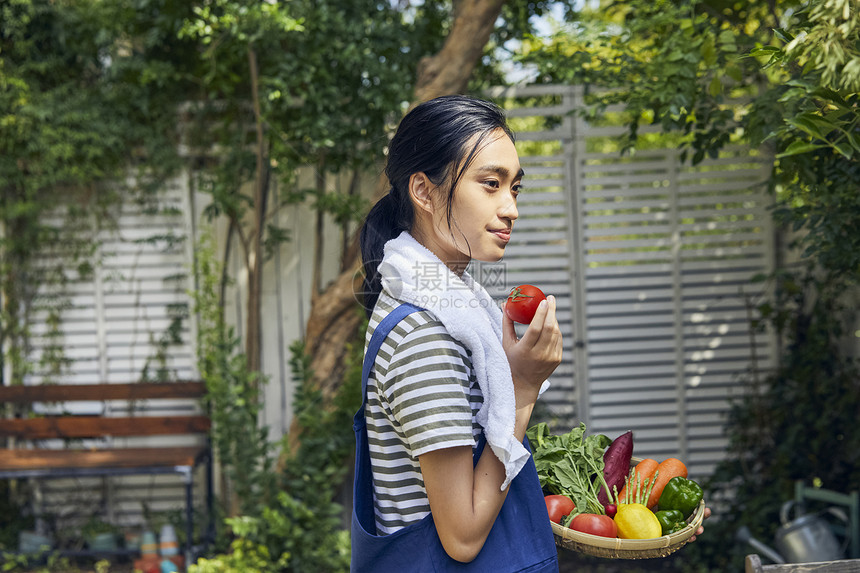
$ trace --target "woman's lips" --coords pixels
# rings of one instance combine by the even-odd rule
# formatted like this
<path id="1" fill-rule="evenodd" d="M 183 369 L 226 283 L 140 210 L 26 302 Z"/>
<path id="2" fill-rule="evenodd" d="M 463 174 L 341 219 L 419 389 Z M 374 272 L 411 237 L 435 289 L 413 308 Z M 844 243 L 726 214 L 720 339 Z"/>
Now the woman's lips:
<path id="1" fill-rule="evenodd" d="M 505 242 L 509 241 L 511 236 L 511 232 L 508 228 L 503 230 L 495 230 L 491 232 Z"/>

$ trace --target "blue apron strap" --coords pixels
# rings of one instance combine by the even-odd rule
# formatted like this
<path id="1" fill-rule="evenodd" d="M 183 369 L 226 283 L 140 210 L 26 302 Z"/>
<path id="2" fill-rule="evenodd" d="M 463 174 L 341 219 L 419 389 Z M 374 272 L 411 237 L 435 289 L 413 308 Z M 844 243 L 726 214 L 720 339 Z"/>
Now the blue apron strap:
<path id="1" fill-rule="evenodd" d="M 393 310 L 378 324 L 373 333 L 365 353 L 362 374 L 362 404 L 354 416 L 354 430 L 356 437 L 355 468 L 355 476 L 353 496 L 353 513 L 363 529 L 375 535 L 375 516 L 373 504 L 373 498 L 371 466 L 366 426 L 365 409 L 367 401 L 367 383 L 379 350 L 385 339 L 394 327 L 406 316 L 422 309 L 416 306 L 404 303 Z"/>
<path id="2" fill-rule="evenodd" d="M 399 322 L 408 315 L 424 309 L 408 303 L 402 303 L 387 315 L 376 327 L 366 350 L 362 370 L 362 403 L 354 418 L 354 429 L 357 430 L 365 424 L 364 415 L 367 399 L 367 382 L 379 350 L 386 337 Z"/>

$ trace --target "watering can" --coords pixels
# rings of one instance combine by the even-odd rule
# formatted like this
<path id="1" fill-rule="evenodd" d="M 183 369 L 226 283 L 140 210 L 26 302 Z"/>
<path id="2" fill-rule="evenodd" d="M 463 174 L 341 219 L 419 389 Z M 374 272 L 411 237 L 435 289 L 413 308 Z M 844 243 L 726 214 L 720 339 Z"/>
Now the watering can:
<path id="1" fill-rule="evenodd" d="M 839 508 L 831 507 L 817 514 L 806 514 L 790 519 L 791 511 L 797 503 L 793 500 L 783 503 L 780 513 L 781 525 L 775 535 L 776 550 L 752 537 L 748 528 L 744 525 L 737 531 L 736 538 L 739 542 L 748 543 L 774 563 L 802 563 L 832 561 L 843 559 L 846 543 L 841 548 L 827 521 L 823 518 L 823 514 L 831 514 L 848 523 L 847 515 Z"/>
<path id="2" fill-rule="evenodd" d="M 847 542 L 840 546 L 828 522 L 823 518 L 823 514 L 831 514 L 848 524 L 848 517 L 840 508 L 832 507 L 815 514 L 802 514 L 790 520 L 791 511 L 798 505 L 793 499 L 784 503 L 781 508 L 780 515 L 781 525 L 775 535 L 775 542 L 778 552 L 786 562 L 793 563 L 823 562 L 844 559 Z"/>

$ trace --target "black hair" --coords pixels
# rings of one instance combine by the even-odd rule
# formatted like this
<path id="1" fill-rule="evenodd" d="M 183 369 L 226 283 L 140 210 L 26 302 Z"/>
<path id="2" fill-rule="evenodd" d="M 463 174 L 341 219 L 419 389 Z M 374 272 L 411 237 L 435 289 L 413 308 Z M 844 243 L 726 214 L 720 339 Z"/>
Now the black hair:
<path id="1" fill-rule="evenodd" d="M 384 244 L 404 231 L 411 231 L 414 220 L 414 209 L 409 193 L 409 181 L 413 174 L 422 172 L 437 186 L 448 180 L 447 203 L 447 219 L 450 226 L 453 194 L 463 174 L 488 135 L 500 129 L 513 141 L 514 137 L 507 123 L 504 111 L 494 103 L 466 96 L 454 95 L 439 97 L 417 105 L 402 119 L 390 143 L 385 171 L 390 186 L 389 192 L 372 207 L 365 220 L 360 233 L 360 245 L 364 271 L 363 304 L 369 318 L 382 288 L 378 267 L 382 260 Z"/>

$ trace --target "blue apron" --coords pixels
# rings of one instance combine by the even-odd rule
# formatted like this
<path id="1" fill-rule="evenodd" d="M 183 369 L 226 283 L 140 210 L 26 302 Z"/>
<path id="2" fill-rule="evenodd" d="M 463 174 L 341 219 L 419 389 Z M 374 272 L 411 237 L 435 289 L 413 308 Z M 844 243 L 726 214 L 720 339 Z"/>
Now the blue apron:
<path id="1" fill-rule="evenodd" d="M 481 551 L 471 563 L 461 563 L 448 556 L 439 539 L 431 514 L 420 521 L 388 535 L 376 536 L 372 477 L 365 416 L 368 378 L 380 346 L 392 328 L 405 316 L 423 309 L 407 304 L 402 304 L 386 316 L 375 329 L 364 358 L 362 378 L 363 403 L 353 419 L 356 438 L 356 458 L 351 535 L 352 543 L 351 569 L 352 573 L 408 573 L 474 571 L 500 573 L 517 572 L 540 573 L 558 573 L 557 552 L 551 527 L 534 463 L 531 458 L 510 485 L 508 495 Z M 476 463 L 486 442 L 482 432 L 474 457 Z M 528 449 L 528 440 L 523 443 Z"/>

